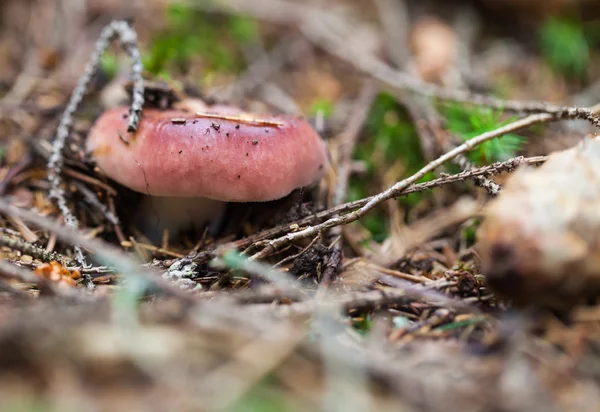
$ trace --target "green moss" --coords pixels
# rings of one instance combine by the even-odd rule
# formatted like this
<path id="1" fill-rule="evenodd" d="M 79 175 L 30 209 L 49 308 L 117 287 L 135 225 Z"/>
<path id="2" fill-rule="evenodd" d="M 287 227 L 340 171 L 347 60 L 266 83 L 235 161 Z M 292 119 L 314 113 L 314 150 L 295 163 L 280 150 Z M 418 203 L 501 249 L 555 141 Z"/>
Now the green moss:
<path id="1" fill-rule="evenodd" d="M 476 241 L 476 235 L 480 222 L 478 219 L 474 219 L 471 223 L 464 227 L 462 231 L 462 236 L 465 240 L 467 244 L 467 246 L 469 246 L 473 245 Z"/>
<path id="2" fill-rule="evenodd" d="M 117 56 L 111 52 L 107 52 L 101 55 L 100 62 L 100 70 L 110 79 L 114 78 L 118 71 L 118 63 Z"/>
<path id="3" fill-rule="evenodd" d="M 27 399 L 8 401 L 3 401 L 3 405 L 0 408 L 0 412 L 53 412 L 59 410 L 44 401 L 33 398 L 29 398 Z"/>
<path id="4" fill-rule="evenodd" d="M 398 105 L 395 97 L 387 93 L 382 93 L 377 98 L 371 110 L 366 126 L 369 137 L 367 141 L 357 146 L 355 153 L 356 158 L 365 161 L 372 171 L 374 167 L 372 155 L 376 150 L 384 153 L 385 161 L 392 163 L 400 159 L 406 166 L 407 174 L 412 174 L 422 167 L 424 162 L 417 133 L 415 128 L 404 109 Z"/>
<path id="5" fill-rule="evenodd" d="M 446 118 L 447 122 L 447 129 L 463 141 L 466 141 L 476 136 L 496 129 L 517 119 L 513 117 L 505 118 L 500 111 L 487 108 L 472 107 L 468 107 L 458 104 L 450 104 L 442 107 L 442 112 Z M 478 165 L 488 164 L 494 162 L 507 160 L 515 156 L 518 151 L 521 147 L 524 141 L 523 137 L 515 134 L 507 134 L 500 137 L 485 142 L 474 149 L 468 155 L 471 161 Z"/>
<path id="6" fill-rule="evenodd" d="M 241 43 L 244 43 L 256 41 L 259 37 L 259 29 L 256 21 L 250 18 L 245 16 L 241 16 L 237 15 L 230 18 L 228 22 L 231 33 L 235 40 Z"/>
<path id="7" fill-rule="evenodd" d="M 243 43 L 258 38 L 258 27 L 254 21 L 246 17 L 234 16 L 217 16 L 204 13 L 192 7 L 182 4 L 171 4 L 167 9 L 167 27 L 153 38 L 148 50 L 144 54 L 144 64 L 147 71 L 153 74 L 175 71 L 186 73 L 191 59 L 198 57 L 202 58 L 208 71 L 238 72 L 243 68 L 244 64 L 239 52 L 239 47 L 243 47 Z"/>
<path id="8" fill-rule="evenodd" d="M 474 324 L 483 323 L 486 319 L 482 317 L 474 317 L 466 320 L 449 323 L 438 327 L 433 330 L 440 331 L 450 331 L 456 329 L 463 328 Z"/>
<path id="9" fill-rule="evenodd" d="M 399 162 L 403 165 L 403 176 L 408 177 L 422 168 L 425 164 L 416 130 L 406 111 L 397 102 L 395 97 L 387 93 L 381 93 L 375 101 L 369 115 L 365 127 L 364 138 L 356 145 L 353 156 L 364 163 L 367 169 L 366 176 L 352 177 L 349 184 L 348 201 L 361 199 L 373 194 L 368 186 L 368 182 L 376 181 L 376 175 L 380 175 L 388 169 Z M 382 242 L 388 235 L 388 225 L 383 211 L 374 210 L 359 221 L 371 233 L 373 241 Z M 431 194 L 424 192 L 398 198 L 399 205 L 406 207 L 412 207 Z M 434 175 L 430 173 L 420 180 L 427 181 L 432 179 Z"/>
<path id="10" fill-rule="evenodd" d="M 553 70 L 570 77 L 584 77 L 591 61 L 590 54 L 590 47 L 583 24 L 577 20 L 561 17 L 548 19 L 541 27 L 538 34 L 540 47 L 544 57 Z"/>

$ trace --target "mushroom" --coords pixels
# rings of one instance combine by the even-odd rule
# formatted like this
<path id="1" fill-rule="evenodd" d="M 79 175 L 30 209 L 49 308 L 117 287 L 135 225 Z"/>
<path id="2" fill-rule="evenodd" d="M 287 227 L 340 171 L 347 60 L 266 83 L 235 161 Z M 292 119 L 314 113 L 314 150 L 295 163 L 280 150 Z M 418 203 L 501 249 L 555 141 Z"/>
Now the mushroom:
<path id="1" fill-rule="evenodd" d="M 263 202 L 283 198 L 297 188 L 309 186 L 322 177 L 329 164 L 325 143 L 306 121 L 292 117 L 269 115 L 257 118 L 230 106 L 214 106 L 206 111 L 195 113 L 183 110 L 145 110 L 137 132 L 128 135 L 127 128 L 128 108 L 122 107 L 106 111 L 96 121 L 87 139 L 87 151 L 106 176 L 133 190 L 147 195 L 142 211 L 145 232 L 154 239 L 166 229 L 175 234 L 192 225 L 202 225 L 221 220 L 226 202 Z"/>

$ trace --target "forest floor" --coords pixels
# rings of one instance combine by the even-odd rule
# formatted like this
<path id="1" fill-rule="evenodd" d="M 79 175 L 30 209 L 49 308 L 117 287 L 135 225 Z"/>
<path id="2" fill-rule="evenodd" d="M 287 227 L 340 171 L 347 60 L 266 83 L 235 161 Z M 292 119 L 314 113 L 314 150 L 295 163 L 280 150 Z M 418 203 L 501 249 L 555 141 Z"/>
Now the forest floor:
<path id="1" fill-rule="evenodd" d="M 542 165 L 550 153 L 567 149 L 596 132 L 600 85 L 600 3 L 591 1 L 438 1 L 366 0 L 299 1 L 283 0 L 143 1 L 5 0 L 0 8 L 0 411 L 298 411 L 302 410 L 353 411 L 600 411 L 600 305 L 586 295 L 569 311 L 543 309 L 524 288 L 522 306 L 496 296 L 486 283 L 478 231 L 492 199 L 502 199 L 504 186 L 516 168 Z M 130 62 L 116 40 L 101 57 L 85 98 L 68 124 L 66 147 L 58 147 L 55 139 L 73 93 L 104 26 L 125 18 L 137 33 L 146 82 L 146 102 L 193 98 L 238 106 L 251 113 L 284 113 L 304 117 L 326 141 L 332 165 L 317 187 L 300 190 L 273 202 L 229 204 L 222 227 L 214 236 L 203 228 L 175 236 L 164 231 L 161 242 L 151 241 L 136 224 L 143 196 L 107 179 L 85 152 L 85 138 L 99 114 L 130 96 Z M 526 263 L 539 262 L 526 246 L 516 255 Z M 57 205 L 56 187 L 63 189 L 67 213 Z M 527 222 L 527 211 L 516 208 L 510 213 Z M 53 153 L 59 155 L 59 168 L 47 168 Z M 69 212 L 79 221 L 75 230 L 68 222 Z"/>

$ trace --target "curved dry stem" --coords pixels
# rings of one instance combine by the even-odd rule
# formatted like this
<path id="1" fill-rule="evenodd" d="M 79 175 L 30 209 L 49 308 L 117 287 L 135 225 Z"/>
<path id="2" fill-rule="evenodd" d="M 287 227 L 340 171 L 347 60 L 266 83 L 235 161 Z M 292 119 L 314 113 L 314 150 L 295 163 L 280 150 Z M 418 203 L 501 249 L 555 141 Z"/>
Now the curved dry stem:
<path id="1" fill-rule="evenodd" d="M 129 132 L 135 131 L 138 125 L 144 99 L 143 95 L 144 85 L 143 85 L 141 56 L 137 44 L 137 33 L 124 21 L 114 21 L 104 28 L 98 40 L 88 63 L 72 94 L 60 121 L 53 144 L 51 155 L 48 162 L 48 179 L 51 185 L 50 198 L 56 201 L 58 207 L 65 220 L 66 225 L 74 229 L 78 228 L 78 220 L 68 206 L 65 190 L 62 186 L 63 150 L 73 124 L 73 116 L 88 90 L 91 80 L 99 65 L 100 57 L 114 38 L 118 36 L 122 47 L 130 57 L 132 61 L 132 72 L 134 80 L 133 94 L 128 127 Z M 83 267 L 88 267 L 81 247 L 75 243 L 74 248 L 76 261 Z M 86 279 L 88 286 L 92 286 L 91 279 Z"/>

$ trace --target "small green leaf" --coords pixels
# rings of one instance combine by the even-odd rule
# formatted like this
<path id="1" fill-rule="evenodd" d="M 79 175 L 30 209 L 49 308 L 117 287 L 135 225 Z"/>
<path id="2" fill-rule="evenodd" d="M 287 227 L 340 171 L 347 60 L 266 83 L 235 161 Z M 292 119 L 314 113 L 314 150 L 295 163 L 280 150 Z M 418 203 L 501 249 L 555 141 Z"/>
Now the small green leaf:
<path id="1" fill-rule="evenodd" d="M 476 240 L 476 235 L 479 224 L 480 223 L 478 219 L 474 219 L 471 223 L 464 227 L 462 231 L 462 235 L 466 242 L 470 245 L 474 244 Z"/>

